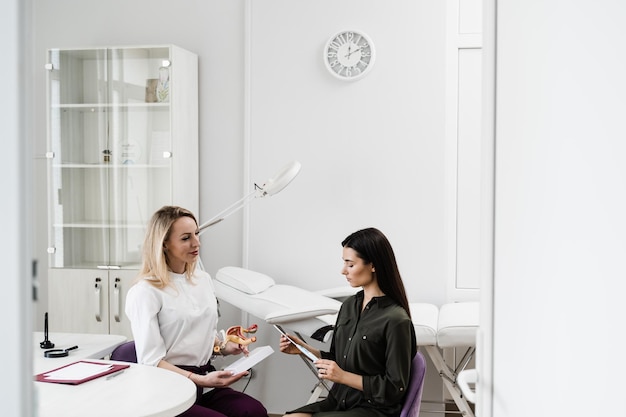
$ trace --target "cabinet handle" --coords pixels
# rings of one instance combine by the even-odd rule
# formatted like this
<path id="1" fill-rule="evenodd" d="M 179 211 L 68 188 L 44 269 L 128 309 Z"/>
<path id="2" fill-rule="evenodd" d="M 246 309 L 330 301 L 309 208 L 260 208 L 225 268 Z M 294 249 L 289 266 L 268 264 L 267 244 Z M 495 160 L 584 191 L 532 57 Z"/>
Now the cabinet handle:
<path id="1" fill-rule="evenodd" d="M 101 278 L 97 277 L 95 280 L 95 318 L 97 322 L 101 322 L 101 294 L 100 296 L 101 288 Z"/>
<path id="2" fill-rule="evenodd" d="M 120 288 L 121 286 L 121 282 L 120 278 L 115 278 L 114 288 L 113 305 L 114 314 L 114 318 L 117 323 L 121 322 L 121 314 L 120 310 L 121 302 L 121 298 L 120 300 L 121 294 Z"/>

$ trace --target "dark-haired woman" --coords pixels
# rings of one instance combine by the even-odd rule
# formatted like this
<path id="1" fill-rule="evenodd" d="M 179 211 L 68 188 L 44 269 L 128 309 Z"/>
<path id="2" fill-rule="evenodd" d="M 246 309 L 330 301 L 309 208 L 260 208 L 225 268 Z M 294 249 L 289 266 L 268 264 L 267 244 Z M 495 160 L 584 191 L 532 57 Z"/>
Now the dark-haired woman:
<path id="1" fill-rule="evenodd" d="M 307 348 L 320 359 L 315 362 L 319 378 L 334 382 L 327 399 L 303 406 L 286 414 L 290 417 L 338 417 L 365 416 L 380 417 L 399 416 L 410 377 L 411 361 L 417 351 L 414 328 L 411 320 L 408 301 L 392 247 L 383 233 L 373 227 L 354 232 L 342 242 L 343 252 L 343 264 L 342 273 L 352 287 L 362 287 L 361 291 L 346 300 L 339 311 L 329 352 L 321 351 L 305 343 L 297 337 L 290 335 L 291 339 Z M 300 351 L 281 335 L 280 351 L 294 355 Z"/>

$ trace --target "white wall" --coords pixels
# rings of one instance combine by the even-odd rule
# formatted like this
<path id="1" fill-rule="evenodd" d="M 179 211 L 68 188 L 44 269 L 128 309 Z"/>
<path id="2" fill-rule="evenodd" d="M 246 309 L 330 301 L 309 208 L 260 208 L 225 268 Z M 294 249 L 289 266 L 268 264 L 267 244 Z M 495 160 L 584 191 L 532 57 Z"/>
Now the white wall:
<path id="1" fill-rule="evenodd" d="M 626 62 L 623 51 L 623 41 L 626 37 L 626 2 L 612 0 L 549 2 L 541 0 L 497 1 L 496 110 L 496 173 L 493 385 L 484 388 L 493 390 L 493 417 L 554 416 L 602 416 L 625 415 L 619 400 L 623 395 L 626 366 L 623 360 L 626 277 L 624 262 L 626 235 L 626 130 L 623 121 L 626 110 Z"/>
<path id="2" fill-rule="evenodd" d="M 271 274 L 277 280 L 313 290 L 347 284 L 341 273 L 341 240 L 359 228 L 375 226 L 386 234 L 394 247 L 411 301 L 443 302 L 445 298 L 444 272 L 445 260 L 445 168 L 444 113 L 445 3 L 404 0 L 389 2 L 365 2 L 360 0 L 300 2 L 288 0 L 267 0 L 251 3 L 250 155 L 252 179 L 264 179 L 288 161 L 296 159 L 302 163 L 302 172 L 284 192 L 251 207 L 248 267 Z M 377 59 L 371 72 L 358 82 L 343 82 L 331 76 L 323 64 L 323 46 L 336 31 L 351 28 L 367 32 L 376 48 Z"/>

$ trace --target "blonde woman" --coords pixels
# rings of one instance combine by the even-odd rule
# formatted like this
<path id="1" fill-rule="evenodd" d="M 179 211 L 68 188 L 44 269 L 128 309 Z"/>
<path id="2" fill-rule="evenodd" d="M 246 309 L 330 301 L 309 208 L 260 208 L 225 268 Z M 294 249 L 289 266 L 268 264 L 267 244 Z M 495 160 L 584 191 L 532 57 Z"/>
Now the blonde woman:
<path id="1" fill-rule="evenodd" d="M 233 342 L 223 343 L 217 337 L 217 302 L 210 277 L 207 273 L 196 268 L 200 245 L 197 220 L 191 212 L 181 207 L 165 206 L 154 213 L 148 225 L 143 248 L 143 265 L 136 284 L 132 286 L 127 295 L 125 311 L 130 320 L 139 364 L 157 366 L 180 374 L 192 380 L 198 388 L 198 396 L 195 404 L 181 416 L 188 417 L 267 417 L 267 412 L 261 403 L 246 394 L 234 390 L 228 387 L 248 373 L 233 375 L 227 371 L 218 371 L 210 364 L 216 346 L 221 355 L 242 354 L 241 346 Z"/>

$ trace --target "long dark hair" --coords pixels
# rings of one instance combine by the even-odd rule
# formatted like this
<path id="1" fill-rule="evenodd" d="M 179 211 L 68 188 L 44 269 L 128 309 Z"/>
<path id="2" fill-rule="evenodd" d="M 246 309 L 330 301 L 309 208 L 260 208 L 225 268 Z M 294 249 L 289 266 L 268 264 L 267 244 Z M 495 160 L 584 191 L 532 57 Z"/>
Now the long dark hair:
<path id="1" fill-rule="evenodd" d="M 367 264 L 372 264 L 374 268 L 378 284 L 383 293 L 391 298 L 403 307 L 409 316 L 411 317 L 407 296 L 392 247 L 385 235 L 376 228 L 366 228 L 353 233 L 343 240 L 342 247 L 348 247 L 354 250 L 361 259 Z"/>

